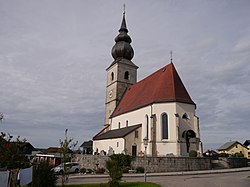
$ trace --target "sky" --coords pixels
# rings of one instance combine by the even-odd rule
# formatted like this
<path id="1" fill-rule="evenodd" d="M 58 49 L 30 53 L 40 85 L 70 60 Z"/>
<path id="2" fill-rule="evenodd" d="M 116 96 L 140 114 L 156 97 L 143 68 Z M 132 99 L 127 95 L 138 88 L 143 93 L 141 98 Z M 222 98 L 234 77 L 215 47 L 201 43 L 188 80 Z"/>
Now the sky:
<path id="1" fill-rule="evenodd" d="M 200 119 L 201 139 L 205 149 L 217 149 L 227 141 L 234 140 L 244 143 L 250 136 L 249 118 L 250 110 L 250 0 L 157 0 L 153 1 L 147 0 L 104 0 L 45 0 L 41 1 L 25 0 L 0 0 L 0 112 L 4 114 L 4 119 L 0 124 L 0 131 L 27 139 L 34 147 L 41 148 L 59 146 L 59 140 L 64 138 L 64 131 L 68 128 L 68 136 L 79 142 L 78 147 L 84 141 L 88 141 L 99 131 L 103 128 L 104 120 L 106 69 L 113 61 L 111 51 L 121 23 L 124 3 L 126 4 L 126 21 L 135 54 L 132 60 L 138 67 L 138 80 L 142 79 L 164 66 L 170 63 L 170 51 L 173 51 L 173 62 L 186 88 L 197 106 L 196 114 Z"/>

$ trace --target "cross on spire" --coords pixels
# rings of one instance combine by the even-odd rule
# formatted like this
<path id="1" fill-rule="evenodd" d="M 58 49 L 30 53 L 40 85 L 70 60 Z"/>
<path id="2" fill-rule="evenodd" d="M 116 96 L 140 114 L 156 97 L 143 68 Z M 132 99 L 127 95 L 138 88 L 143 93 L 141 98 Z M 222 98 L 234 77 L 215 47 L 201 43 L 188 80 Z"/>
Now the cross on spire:
<path id="1" fill-rule="evenodd" d="M 172 60 L 173 52 L 171 49 L 170 54 L 170 59 L 172 64 L 172 62 L 173 58 Z"/>
<path id="2" fill-rule="evenodd" d="M 123 14 L 125 14 L 126 6 L 124 2 L 123 7 Z"/>

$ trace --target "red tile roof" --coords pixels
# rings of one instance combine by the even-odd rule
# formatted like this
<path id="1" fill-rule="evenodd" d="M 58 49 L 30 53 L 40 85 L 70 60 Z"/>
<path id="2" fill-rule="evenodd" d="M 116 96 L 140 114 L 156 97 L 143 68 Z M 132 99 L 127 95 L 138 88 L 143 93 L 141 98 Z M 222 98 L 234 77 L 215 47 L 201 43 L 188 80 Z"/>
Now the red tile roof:
<path id="1" fill-rule="evenodd" d="M 115 110 L 111 117 L 117 116 L 121 114 L 135 110 L 149 105 L 153 103 L 172 102 L 178 102 L 191 104 L 195 105 L 188 93 L 179 76 L 172 62 L 144 79 L 138 82 L 128 88 L 123 97 L 121 101 Z"/>

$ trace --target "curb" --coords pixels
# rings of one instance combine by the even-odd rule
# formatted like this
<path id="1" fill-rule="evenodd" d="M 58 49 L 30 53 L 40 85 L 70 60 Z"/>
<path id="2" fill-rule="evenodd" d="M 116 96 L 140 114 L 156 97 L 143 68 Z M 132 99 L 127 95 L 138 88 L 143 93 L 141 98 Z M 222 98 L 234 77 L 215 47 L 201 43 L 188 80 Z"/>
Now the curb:
<path id="1" fill-rule="evenodd" d="M 148 177 L 153 176 L 171 176 L 188 175 L 196 175 L 209 174 L 213 174 L 226 173 L 239 172 L 250 171 L 250 167 L 245 167 L 241 168 L 224 169 L 212 170 L 208 170 L 190 171 L 173 172 L 155 173 L 147 173 L 147 175 Z M 86 174 L 80 174 L 76 175 L 72 175 L 68 178 L 106 178 L 110 176 L 106 174 L 97 174 L 99 175 L 90 174 L 84 175 Z M 133 174 L 124 174 L 123 177 L 144 177 L 144 174 L 142 173 L 139 174 L 137 173 Z"/>

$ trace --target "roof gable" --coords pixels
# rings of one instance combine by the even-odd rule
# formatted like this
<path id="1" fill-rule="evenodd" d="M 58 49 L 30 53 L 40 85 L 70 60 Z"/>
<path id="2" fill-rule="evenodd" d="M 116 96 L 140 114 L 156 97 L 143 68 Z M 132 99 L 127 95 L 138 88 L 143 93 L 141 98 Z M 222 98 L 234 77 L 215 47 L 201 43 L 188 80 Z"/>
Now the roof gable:
<path id="1" fill-rule="evenodd" d="M 84 148 L 88 147 L 92 147 L 93 146 L 93 142 L 94 141 L 91 140 L 83 142 L 81 146 L 79 147 L 86 147 Z"/>
<path id="2" fill-rule="evenodd" d="M 235 145 L 237 144 L 242 146 L 243 147 L 247 149 L 248 148 L 240 143 L 241 142 L 235 141 L 229 141 L 231 142 L 227 142 L 221 146 L 218 150 L 225 150 L 229 149 Z"/>
<path id="3" fill-rule="evenodd" d="M 218 150 L 224 150 L 229 148 L 238 142 L 236 141 L 229 141 L 231 142 L 227 142 L 221 146 Z"/>
<path id="4" fill-rule="evenodd" d="M 124 113 L 138 109 L 153 103 L 170 102 L 179 102 L 191 104 L 195 105 L 188 93 L 179 76 L 172 62 L 166 66 L 160 69 L 137 83 L 136 83 L 128 88 L 119 104 L 112 115 L 112 117 L 117 116 Z"/>
<path id="5" fill-rule="evenodd" d="M 131 126 L 118 129 L 112 130 L 110 130 L 105 133 L 95 136 L 93 139 L 94 140 L 111 139 L 118 138 L 122 138 L 129 134 L 138 128 L 141 127 L 141 124 L 137 125 L 135 125 Z"/>

